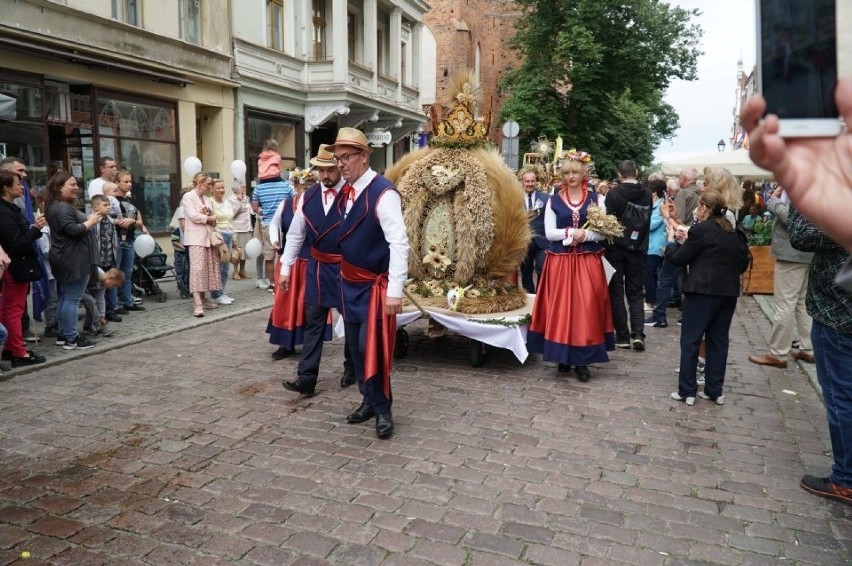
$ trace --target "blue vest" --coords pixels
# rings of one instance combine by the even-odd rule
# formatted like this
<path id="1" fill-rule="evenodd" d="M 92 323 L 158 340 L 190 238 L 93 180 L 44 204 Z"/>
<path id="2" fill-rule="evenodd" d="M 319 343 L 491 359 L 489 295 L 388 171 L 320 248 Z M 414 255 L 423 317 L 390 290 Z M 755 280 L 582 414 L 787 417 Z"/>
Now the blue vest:
<path id="1" fill-rule="evenodd" d="M 378 220 L 376 209 L 377 203 L 384 192 L 389 190 L 396 191 L 391 182 L 385 177 L 377 175 L 368 187 L 363 190 L 349 212 L 341 221 L 339 244 L 344 260 L 349 263 L 378 275 L 388 271 L 390 254 L 390 249 Z M 365 322 L 367 318 L 367 310 L 372 283 L 351 283 L 341 279 L 342 314 L 346 322 Z M 341 198 L 339 206 L 341 211 L 345 211 L 346 202 Z"/>
<path id="2" fill-rule="evenodd" d="M 309 250 L 306 280 L 305 303 L 319 305 L 328 308 L 340 308 L 339 279 L 339 263 L 329 263 L 321 262 L 310 256 L 310 248 L 312 247 L 323 253 L 341 254 L 338 242 L 341 215 L 338 203 L 341 198 L 340 192 L 326 215 L 323 205 L 323 192 L 325 188 L 321 183 L 317 183 L 306 191 L 303 196 L 302 209 L 306 224 L 305 243 Z"/>
<path id="3" fill-rule="evenodd" d="M 590 192 L 586 200 L 583 204 L 579 211 L 579 223 L 574 227 L 573 218 L 573 212 L 557 193 L 550 197 L 551 208 L 556 217 L 556 226 L 563 229 L 570 227 L 582 228 L 586 221 L 586 216 L 588 207 L 593 204 L 597 204 L 595 194 Z M 569 247 L 564 246 L 561 240 L 552 242 L 547 250 L 554 253 L 575 253 L 598 252 L 604 249 L 603 245 L 598 242 L 583 242 L 577 246 Z"/>
<path id="4" fill-rule="evenodd" d="M 294 206 L 294 202 L 295 197 L 288 197 L 285 202 L 280 219 L 281 239 L 281 251 L 286 244 L 286 236 L 295 214 Z M 308 259 L 310 256 L 310 245 L 304 242 L 297 256 L 302 259 Z"/>

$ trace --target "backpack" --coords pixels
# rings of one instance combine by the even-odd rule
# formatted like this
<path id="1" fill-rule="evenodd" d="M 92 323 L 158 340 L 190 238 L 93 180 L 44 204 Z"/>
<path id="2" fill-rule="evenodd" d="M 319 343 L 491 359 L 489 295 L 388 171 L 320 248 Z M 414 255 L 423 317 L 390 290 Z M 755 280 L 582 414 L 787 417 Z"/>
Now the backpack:
<path id="1" fill-rule="evenodd" d="M 624 236 L 615 240 L 615 244 L 619 247 L 631 251 L 640 251 L 647 250 L 647 246 L 650 228 L 650 223 L 652 206 L 639 204 L 632 201 L 626 201 L 624 211 L 620 219 L 621 224 L 624 226 Z"/>

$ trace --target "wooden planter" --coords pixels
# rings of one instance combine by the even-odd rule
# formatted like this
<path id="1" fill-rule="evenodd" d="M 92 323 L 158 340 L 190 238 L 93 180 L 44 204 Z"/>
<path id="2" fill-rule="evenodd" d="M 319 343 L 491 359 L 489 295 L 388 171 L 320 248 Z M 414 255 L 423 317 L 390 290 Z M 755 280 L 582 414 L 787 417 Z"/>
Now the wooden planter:
<path id="1" fill-rule="evenodd" d="M 753 257 L 753 266 L 743 274 L 743 293 L 748 295 L 755 294 L 774 294 L 774 279 L 775 261 L 770 252 L 770 246 L 749 246 Z"/>

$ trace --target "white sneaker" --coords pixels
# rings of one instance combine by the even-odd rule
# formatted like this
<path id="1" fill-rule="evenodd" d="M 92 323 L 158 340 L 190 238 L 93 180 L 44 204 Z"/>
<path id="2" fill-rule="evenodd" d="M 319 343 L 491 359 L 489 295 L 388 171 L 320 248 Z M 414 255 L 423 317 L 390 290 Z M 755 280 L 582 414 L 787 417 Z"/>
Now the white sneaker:
<path id="1" fill-rule="evenodd" d="M 221 296 L 225 298 L 231 303 L 235 302 L 235 300 L 229 296 L 225 295 Z"/>
<path id="2" fill-rule="evenodd" d="M 695 397 L 681 397 L 678 392 L 672 392 L 670 396 L 673 400 L 679 401 L 683 401 L 689 406 L 693 406 L 695 403 Z"/>
<path id="3" fill-rule="evenodd" d="M 705 378 L 703 375 L 699 375 L 697 378 L 697 385 L 702 386 L 700 385 L 705 385 Z"/>
<path id="4" fill-rule="evenodd" d="M 217 304 L 224 305 L 229 305 L 233 302 L 225 295 L 223 295 L 219 297 L 215 299 L 214 299 Z"/>
<path id="5" fill-rule="evenodd" d="M 724 395 L 720 395 L 715 399 L 712 398 L 703 391 L 698 392 L 698 397 L 699 397 L 705 400 L 709 400 L 714 402 L 718 405 L 724 405 Z"/>
<path id="6" fill-rule="evenodd" d="M 262 289 L 264 290 L 269 288 L 269 284 L 264 280 L 266 279 L 258 279 L 256 285 L 258 289 Z"/>

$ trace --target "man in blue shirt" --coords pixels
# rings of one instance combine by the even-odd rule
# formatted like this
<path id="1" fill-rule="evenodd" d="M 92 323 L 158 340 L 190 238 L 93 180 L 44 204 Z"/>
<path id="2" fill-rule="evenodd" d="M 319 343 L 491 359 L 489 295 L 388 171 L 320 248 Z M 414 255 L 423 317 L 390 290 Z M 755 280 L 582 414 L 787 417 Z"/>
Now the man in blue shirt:
<path id="1" fill-rule="evenodd" d="M 259 275 L 258 288 L 269 288 L 274 278 L 273 273 L 275 257 L 280 244 L 273 245 L 270 240 L 268 227 L 280 203 L 287 198 L 296 194 L 290 182 L 280 178 L 259 182 L 253 192 L 251 201 L 252 207 L 261 223 L 264 265 L 264 278 Z"/>

